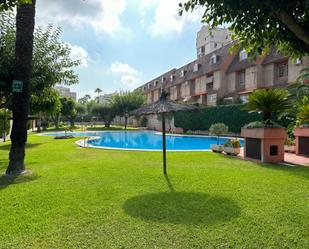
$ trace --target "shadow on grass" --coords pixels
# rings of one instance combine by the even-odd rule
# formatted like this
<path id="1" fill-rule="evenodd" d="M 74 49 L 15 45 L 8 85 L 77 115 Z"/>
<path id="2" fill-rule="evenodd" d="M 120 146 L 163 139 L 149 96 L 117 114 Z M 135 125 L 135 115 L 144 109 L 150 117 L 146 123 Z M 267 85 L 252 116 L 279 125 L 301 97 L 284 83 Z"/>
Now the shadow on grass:
<path id="1" fill-rule="evenodd" d="M 144 220 L 166 223 L 181 224 L 214 224 L 220 222 L 225 222 L 239 216 L 241 212 L 240 208 L 237 203 L 227 198 L 219 196 L 210 195 L 202 193 L 190 192 L 172 192 L 168 193 L 154 193 L 136 196 L 126 201 L 123 206 L 124 211 L 130 216 Z"/>
<path id="2" fill-rule="evenodd" d="M 27 173 L 18 175 L 2 175 L 0 178 L 0 190 L 1 190 L 11 185 L 18 184 L 20 184 L 33 181 L 38 179 L 39 177 L 39 176 L 30 172 L 31 173 Z"/>
<path id="3" fill-rule="evenodd" d="M 172 192 L 175 192 L 175 190 L 170 180 L 168 175 L 164 175 L 165 178 L 169 189 L 171 193 Z"/>
<path id="4" fill-rule="evenodd" d="M 305 166 L 299 165 L 292 166 L 282 164 L 268 163 L 262 163 L 254 162 L 249 160 L 245 160 L 241 158 L 231 156 L 227 156 L 223 154 L 219 157 L 230 159 L 228 160 L 238 160 L 244 162 L 249 162 L 256 166 L 269 170 L 276 170 L 284 172 L 289 173 L 302 177 L 306 179 L 309 179 L 309 166 Z"/>
<path id="5" fill-rule="evenodd" d="M 37 147 L 41 145 L 41 143 L 27 143 L 26 148 L 27 149 L 29 149 Z M 6 144 L 2 146 L 0 146 L 0 150 L 5 151 L 9 151 L 11 146 L 11 144 L 7 143 L 9 144 Z"/>

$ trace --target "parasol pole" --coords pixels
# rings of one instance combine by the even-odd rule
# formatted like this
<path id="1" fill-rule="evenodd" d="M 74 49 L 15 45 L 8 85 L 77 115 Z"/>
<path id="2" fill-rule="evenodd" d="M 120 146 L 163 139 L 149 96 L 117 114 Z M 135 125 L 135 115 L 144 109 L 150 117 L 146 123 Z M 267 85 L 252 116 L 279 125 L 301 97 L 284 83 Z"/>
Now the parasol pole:
<path id="1" fill-rule="evenodd" d="M 163 136 L 162 140 L 163 144 L 163 171 L 164 175 L 167 175 L 166 162 L 166 136 L 165 132 L 166 134 L 165 123 L 165 113 L 162 113 L 162 132 Z"/>

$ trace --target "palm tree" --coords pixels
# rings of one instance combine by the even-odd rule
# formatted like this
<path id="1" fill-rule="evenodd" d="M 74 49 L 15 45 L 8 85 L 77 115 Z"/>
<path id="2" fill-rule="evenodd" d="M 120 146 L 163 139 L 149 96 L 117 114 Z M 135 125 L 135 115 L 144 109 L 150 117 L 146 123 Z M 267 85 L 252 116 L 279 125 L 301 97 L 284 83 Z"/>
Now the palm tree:
<path id="1" fill-rule="evenodd" d="M 290 109 L 289 94 L 286 90 L 278 88 L 274 88 L 272 89 L 263 89 L 257 90 L 250 95 L 248 99 L 248 103 L 247 103 L 245 108 L 250 111 L 261 112 L 262 112 L 263 117 L 263 121 L 266 123 L 270 123 L 274 113 L 280 113 Z"/>
<path id="2" fill-rule="evenodd" d="M 11 135 L 11 139 L 12 143 L 9 158 L 9 164 L 6 173 L 9 174 L 16 174 L 25 170 L 24 160 L 25 154 L 25 146 L 27 139 L 27 125 L 29 109 L 30 95 L 30 86 L 32 70 L 33 39 L 33 35 L 35 23 L 35 6 L 36 0 L 32 0 L 32 3 L 26 4 L 21 4 L 17 7 L 16 26 L 15 68 L 14 77 L 15 80 L 22 81 L 22 92 L 14 92 L 13 95 L 12 107 L 13 115 L 13 125 Z"/>
<path id="3" fill-rule="evenodd" d="M 99 94 L 98 95 L 97 97 L 97 101 L 99 104 L 99 99 L 100 93 L 103 91 L 99 88 L 98 87 L 95 91 L 95 93 Z"/>

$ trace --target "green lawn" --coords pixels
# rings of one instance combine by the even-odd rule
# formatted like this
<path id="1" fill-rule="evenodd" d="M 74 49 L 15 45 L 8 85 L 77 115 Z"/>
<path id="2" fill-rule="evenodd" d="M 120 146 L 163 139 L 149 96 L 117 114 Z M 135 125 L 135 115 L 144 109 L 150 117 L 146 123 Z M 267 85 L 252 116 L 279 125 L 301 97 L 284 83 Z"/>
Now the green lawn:
<path id="1" fill-rule="evenodd" d="M 206 152 L 186 153 L 168 153 L 168 164 L 169 178 L 163 177 L 161 166 L 161 153 L 150 152 L 109 151 L 90 149 L 83 149 L 76 147 L 73 140 L 55 140 L 51 138 L 32 135 L 27 153 L 27 167 L 33 171 L 32 175 L 14 179 L 0 178 L 0 248 L 162 248 L 309 248 L 309 167 L 293 167 L 262 165 L 225 157 L 221 155 Z M 2 145 L 0 149 L 0 171 L 4 173 L 7 163 L 9 145 Z"/>

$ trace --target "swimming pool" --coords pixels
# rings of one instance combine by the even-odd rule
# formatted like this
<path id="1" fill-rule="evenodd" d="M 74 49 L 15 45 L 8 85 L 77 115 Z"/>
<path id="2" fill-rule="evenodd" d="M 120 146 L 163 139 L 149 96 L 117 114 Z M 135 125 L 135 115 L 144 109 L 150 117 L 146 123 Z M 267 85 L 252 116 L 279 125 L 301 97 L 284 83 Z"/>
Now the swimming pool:
<path id="1" fill-rule="evenodd" d="M 90 147 L 110 149 L 135 150 L 162 150 L 162 134 L 157 132 L 149 131 L 106 131 L 102 132 L 72 132 L 66 133 L 78 137 L 91 137 L 88 141 L 81 140 L 76 143 L 82 146 L 86 145 Z M 211 144 L 217 144 L 217 137 L 208 136 L 180 135 L 166 134 L 166 142 L 167 150 L 172 151 L 198 151 L 209 150 Z M 45 135 L 52 136 L 62 136 L 65 134 L 63 133 L 50 133 Z M 231 138 L 224 137 L 220 137 L 220 144 L 224 144 L 224 142 Z M 240 141 L 243 146 L 243 140 L 240 140 Z"/>

